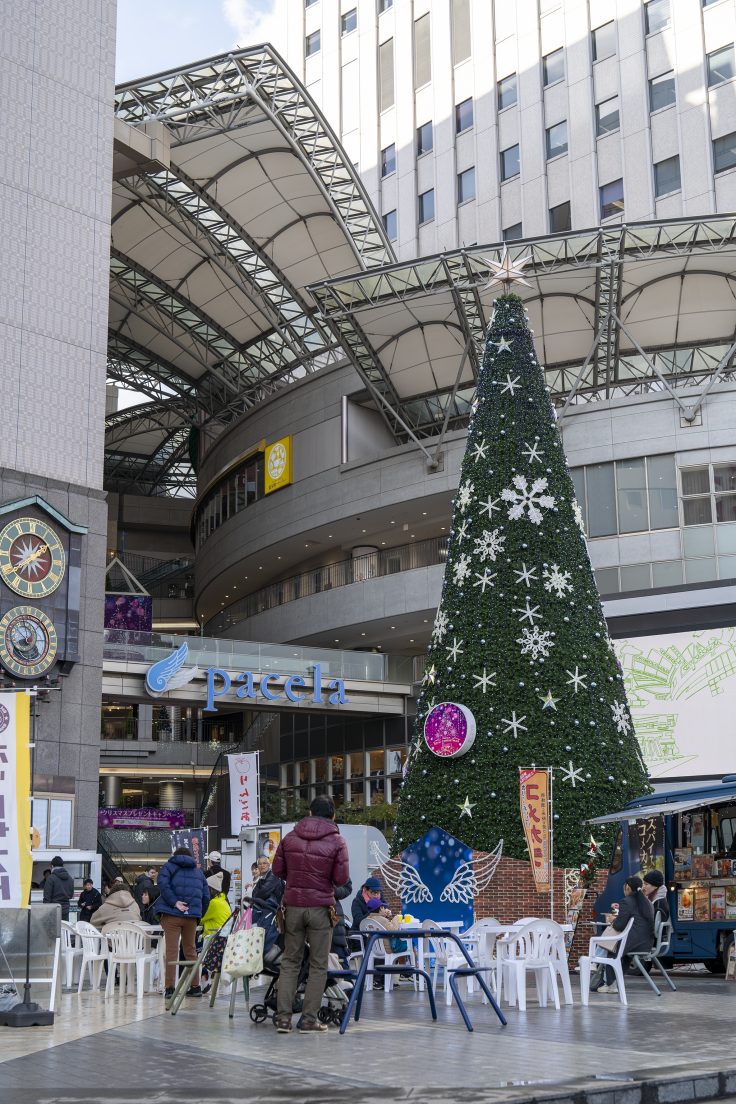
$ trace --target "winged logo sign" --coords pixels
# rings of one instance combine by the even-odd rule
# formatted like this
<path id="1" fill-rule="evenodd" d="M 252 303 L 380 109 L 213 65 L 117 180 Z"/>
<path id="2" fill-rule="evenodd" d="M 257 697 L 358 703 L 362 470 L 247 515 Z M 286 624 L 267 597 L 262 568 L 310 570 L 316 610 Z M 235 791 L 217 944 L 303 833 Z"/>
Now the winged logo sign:
<path id="1" fill-rule="evenodd" d="M 199 674 L 199 670 L 196 666 L 185 670 L 184 665 L 188 656 L 189 648 L 185 640 L 181 645 L 165 658 L 152 664 L 146 672 L 145 683 L 148 693 L 153 696 L 158 696 L 168 691 L 179 688 L 189 683 Z"/>

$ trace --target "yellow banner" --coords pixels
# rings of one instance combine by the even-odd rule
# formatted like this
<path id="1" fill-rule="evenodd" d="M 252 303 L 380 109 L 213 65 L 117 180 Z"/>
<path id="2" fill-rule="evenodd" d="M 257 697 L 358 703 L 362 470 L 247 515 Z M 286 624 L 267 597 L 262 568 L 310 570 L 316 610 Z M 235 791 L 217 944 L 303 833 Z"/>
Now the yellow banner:
<path id="1" fill-rule="evenodd" d="M 277 441 L 266 446 L 264 453 L 264 493 L 267 495 L 280 488 L 292 483 L 292 436 L 288 435 Z"/>
<path id="2" fill-rule="evenodd" d="M 30 697 L 22 693 L 0 693 L 0 906 L 13 907 L 26 907 L 29 903 L 32 863 L 30 844 Z"/>
<path id="3" fill-rule="evenodd" d="M 535 884 L 538 893 L 549 893 L 551 889 L 551 881 L 549 799 L 549 776 L 547 770 L 527 769 L 520 768 L 520 801 L 521 817 L 529 852 Z"/>

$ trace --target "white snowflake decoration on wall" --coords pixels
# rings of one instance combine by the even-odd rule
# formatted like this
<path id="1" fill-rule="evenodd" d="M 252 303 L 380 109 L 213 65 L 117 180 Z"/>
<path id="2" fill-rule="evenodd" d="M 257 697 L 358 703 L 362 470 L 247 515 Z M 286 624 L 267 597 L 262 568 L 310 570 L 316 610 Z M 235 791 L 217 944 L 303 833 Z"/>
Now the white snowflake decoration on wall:
<path id="1" fill-rule="evenodd" d="M 436 618 L 434 623 L 433 634 L 434 639 L 438 641 L 442 640 L 446 633 L 449 622 L 449 619 L 446 613 L 440 609 L 437 613 Z"/>
<path id="2" fill-rule="evenodd" d="M 583 516 L 581 508 L 576 499 L 574 499 L 572 505 L 573 515 L 578 526 L 583 536 L 585 536 L 585 529 Z"/>
<path id="3" fill-rule="evenodd" d="M 514 488 L 506 488 L 501 492 L 501 496 L 504 501 L 511 504 L 508 514 L 510 520 L 518 520 L 522 518 L 527 510 L 529 521 L 538 526 L 544 518 L 540 508 L 551 509 L 556 505 L 553 497 L 544 493 L 548 487 L 547 478 L 538 478 L 529 486 L 526 477 L 522 475 L 516 475 L 513 479 Z"/>
<path id="4" fill-rule="evenodd" d="M 563 571 L 558 565 L 554 563 L 543 569 L 544 585 L 545 590 L 549 592 L 554 592 L 558 598 L 564 598 L 567 592 L 572 590 L 571 577 L 571 573 L 567 571 Z"/>
<path id="5" fill-rule="evenodd" d="M 470 574 L 470 566 L 471 560 L 470 555 L 462 554 L 456 562 L 453 568 L 453 574 L 455 583 L 462 587 L 465 580 Z"/>
<path id="6" fill-rule="evenodd" d="M 494 562 L 503 550 L 506 537 L 499 528 L 492 530 L 484 530 L 481 537 L 475 538 L 475 553 L 483 560 L 489 559 Z"/>
<path id="7" fill-rule="evenodd" d="M 630 720 L 627 714 L 625 702 L 615 702 L 611 705 L 611 709 L 613 716 L 613 720 L 620 735 L 627 735 L 630 730 Z"/>
<path id="8" fill-rule="evenodd" d="M 554 643 L 552 638 L 554 634 L 548 630 L 542 631 L 537 625 L 532 629 L 526 628 L 522 629 L 522 636 L 515 641 L 521 645 L 521 654 L 530 656 L 532 663 L 541 658 L 547 658 Z"/>

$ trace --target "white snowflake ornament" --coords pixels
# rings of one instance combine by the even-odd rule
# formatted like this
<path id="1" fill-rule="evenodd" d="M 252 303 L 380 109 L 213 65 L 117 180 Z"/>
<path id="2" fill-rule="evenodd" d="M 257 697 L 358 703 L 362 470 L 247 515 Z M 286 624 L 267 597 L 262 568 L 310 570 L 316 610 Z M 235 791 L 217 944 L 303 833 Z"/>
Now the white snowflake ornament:
<path id="1" fill-rule="evenodd" d="M 510 505 L 508 516 L 510 520 L 519 520 L 523 518 L 526 511 L 531 522 L 536 525 L 540 525 L 543 517 L 540 507 L 544 509 L 553 509 L 555 505 L 555 498 L 545 493 L 548 483 L 546 478 L 535 479 L 530 487 L 525 476 L 516 474 L 513 479 L 514 488 L 505 488 L 501 493 L 501 498 Z"/>
<path id="2" fill-rule="evenodd" d="M 525 628 L 521 630 L 522 634 L 516 641 L 521 647 L 521 654 L 530 656 L 531 662 L 535 662 L 541 658 L 547 658 L 554 644 L 552 631 L 546 630 L 540 630 L 537 625 L 531 629 Z"/>
<path id="3" fill-rule="evenodd" d="M 484 530 L 481 536 L 475 539 L 475 554 L 479 556 L 481 560 L 490 560 L 494 562 L 503 550 L 506 537 L 501 531 L 499 527 L 493 530 Z"/>
<path id="4" fill-rule="evenodd" d="M 630 720 L 627 714 L 625 703 L 616 701 L 611 705 L 611 709 L 614 723 L 619 734 L 626 735 L 630 732 Z"/>
<path id="5" fill-rule="evenodd" d="M 442 609 L 438 610 L 434 624 L 433 633 L 433 638 L 437 641 L 441 641 L 445 636 L 449 622 L 449 619 L 446 613 Z"/>
<path id="6" fill-rule="evenodd" d="M 558 565 L 554 563 L 543 569 L 544 589 L 550 593 L 554 592 L 558 598 L 564 598 L 567 592 L 572 590 L 571 573 L 567 571 L 563 571 Z"/>
<path id="7" fill-rule="evenodd" d="M 453 573 L 454 581 L 457 585 L 462 586 L 465 580 L 470 574 L 470 566 L 471 560 L 470 555 L 462 554 L 455 563 L 453 569 Z"/>
<path id="8" fill-rule="evenodd" d="M 468 480 L 460 486 L 458 493 L 457 500 L 460 511 L 464 513 L 470 504 L 473 498 L 474 488 L 472 483 Z"/>

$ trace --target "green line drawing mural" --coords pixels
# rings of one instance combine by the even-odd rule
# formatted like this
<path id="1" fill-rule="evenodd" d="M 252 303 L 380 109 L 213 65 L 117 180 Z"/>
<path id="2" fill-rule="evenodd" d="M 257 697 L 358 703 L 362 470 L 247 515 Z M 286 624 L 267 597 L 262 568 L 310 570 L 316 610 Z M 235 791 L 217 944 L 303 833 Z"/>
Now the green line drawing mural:
<path id="1" fill-rule="evenodd" d="M 615 649 L 621 664 L 635 731 L 652 780 L 736 773 L 736 626 L 718 629 L 615 641 Z"/>

